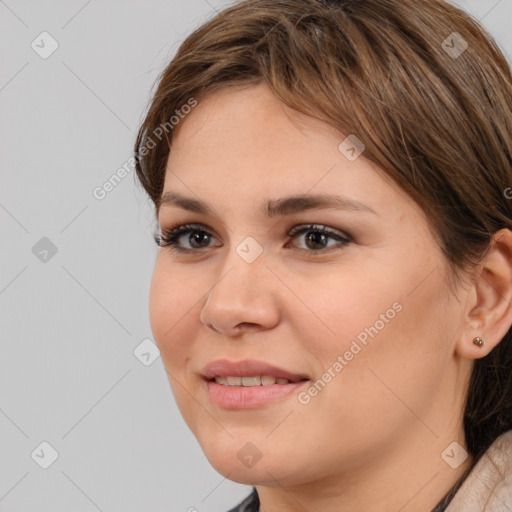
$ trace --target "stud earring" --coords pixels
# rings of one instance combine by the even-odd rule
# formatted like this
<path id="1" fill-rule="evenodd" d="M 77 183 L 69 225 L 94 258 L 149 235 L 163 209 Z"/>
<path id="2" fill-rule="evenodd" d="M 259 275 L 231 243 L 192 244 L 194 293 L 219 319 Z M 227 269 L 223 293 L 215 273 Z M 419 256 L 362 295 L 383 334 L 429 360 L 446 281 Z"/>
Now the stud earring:
<path id="1" fill-rule="evenodd" d="M 476 345 L 480 346 L 480 347 L 484 345 L 484 341 L 483 339 L 479 337 L 475 337 L 473 340 L 473 343 Z"/>

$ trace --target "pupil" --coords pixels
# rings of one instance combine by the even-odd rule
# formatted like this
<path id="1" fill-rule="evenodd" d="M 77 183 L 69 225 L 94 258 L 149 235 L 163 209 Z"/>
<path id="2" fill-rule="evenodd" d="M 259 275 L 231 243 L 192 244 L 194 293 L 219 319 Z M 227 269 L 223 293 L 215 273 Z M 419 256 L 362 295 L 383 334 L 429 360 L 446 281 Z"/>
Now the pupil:
<path id="1" fill-rule="evenodd" d="M 196 232 L 197 233 L 192 234 L 191 237 L 191 245 L 194 246 L 194 243 L 198 242 L 198 245 L 200 245 L 200 239 L 204 237 L 205 238 L 209 236 L 207 235 L 209 234 Z M 198 241 L 199 239 L 199 243 Z"/>
<path id="2" fill-rule="evenodd" d="M 314 244 L 321 244 L 320 240 L 321 241 L 325 241 L 325 235 L 321 233 L 310 232 L 310 234 L 307 238 L 308 240 L 313 241 Z M 321 248 L 323 247 L 322 245 Z"/>

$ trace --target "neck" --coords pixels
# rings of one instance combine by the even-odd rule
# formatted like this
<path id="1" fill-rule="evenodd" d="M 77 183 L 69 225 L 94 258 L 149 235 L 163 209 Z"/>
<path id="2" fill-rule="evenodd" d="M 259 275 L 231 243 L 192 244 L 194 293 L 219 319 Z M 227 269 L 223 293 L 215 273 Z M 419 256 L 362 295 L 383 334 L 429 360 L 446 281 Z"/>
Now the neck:
<path id="1" fill-rule="evenodd" d="M 260 501 L 260 512 L 287 512 L 321 510 L 325 512 L 405 512 L 432 511 L 470 467 L 472 460 L 471 454 L 458 468 L 453 468 L 440 456 L 445 451 L 445 458 L 456 457 L 456 450 L 446 452 L 446 448 L 455 440 L 464 447 L 464 438 L 461 432 L 436 436 L 420 424 L 411 435 L 401 439 L 400 444 L 388 449 L 387 453 L 375 454 L 371 463 L 355 465 L 348 471 L 302 485 L 287 486 L 277 482 L 275 486 L 256 486 Z"/>

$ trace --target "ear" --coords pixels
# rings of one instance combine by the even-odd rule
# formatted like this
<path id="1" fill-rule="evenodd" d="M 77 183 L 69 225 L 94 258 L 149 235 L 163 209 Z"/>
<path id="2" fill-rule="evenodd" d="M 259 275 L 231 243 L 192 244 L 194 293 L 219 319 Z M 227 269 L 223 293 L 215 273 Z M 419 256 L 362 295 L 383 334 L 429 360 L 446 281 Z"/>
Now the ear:
<path id="1" fill-rule="evenodd" d="M 472 285 L 469 291 L 465 316 L 466 323 L 465 330 L 457 342 L 456 352 L 463 357 L 473 359 L 484 357 L 496 347 L 512 326 L 512 231 L 508 229 L 501 229 L 494 234 L 490 248 L 479 266 Z M 479 346 L 472 342 L 475 337 L 481 337 L 484 341 L 484 346 Z"/>

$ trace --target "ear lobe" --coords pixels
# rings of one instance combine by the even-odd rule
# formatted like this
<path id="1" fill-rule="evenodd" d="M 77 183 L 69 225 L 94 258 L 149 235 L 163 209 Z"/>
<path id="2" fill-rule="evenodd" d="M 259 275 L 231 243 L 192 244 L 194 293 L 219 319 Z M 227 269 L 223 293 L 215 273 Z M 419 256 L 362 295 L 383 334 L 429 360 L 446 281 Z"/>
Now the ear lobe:
<path id="1" fill-rule="evenodd" d="M 466 315 L 466 328 L 457 345 L 457 351 L 461 356 L 472 359 L 484 357 L 502 340 L 512 326 L 512 230 L 504 228 L 494 234 L 491 246 L 481 263 L 470 292 L 467 304 L 469 310 Z M 483 347 L 473 343 L 473 339 L 480 336 L 484 341 Z"/>

